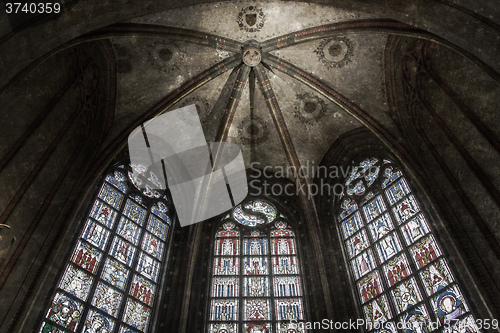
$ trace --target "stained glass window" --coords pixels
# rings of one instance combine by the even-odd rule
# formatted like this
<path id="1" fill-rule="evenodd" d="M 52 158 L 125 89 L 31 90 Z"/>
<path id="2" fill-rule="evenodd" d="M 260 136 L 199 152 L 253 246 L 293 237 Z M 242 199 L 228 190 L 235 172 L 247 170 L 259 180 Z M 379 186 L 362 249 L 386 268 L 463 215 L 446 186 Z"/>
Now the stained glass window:
<path id="1" fill-rule="evenodd" d="M 158 190 L 152 190 L 153 186 L 148 183 L 157 178 L 142 166 L 133 166 L 141 176 L 133 178 L 133 173 L 124 166 L 120 166 L 107 175 L 84 223 L 78 239 L 43 320 L 39 332 L 98 332 L 102 333 L 123 332 L 148 332 L 154 305 L 157 297 L 157 289 L 166 255 L 168 236 L 172 227 L 167 197 Z"/>
<path id="2" fill-rule="evenodd" d="M 428 220 L 402 171 L 390 161 L 386 159 L 368 158 L 352 169 L 344 184 L 346 189 L 340 198 L 338 214 L 339 233 L 343 241 L 347 259 L 356 285 L 361 306 L 371 332 L 476 332 L 480 331 L 463 295 L 433 234 Z"/>
<path id="3" fill-rule="evenodd" d="M 209 309 L 208 333 L 264 332 L 273 333 L 304 332 L 303 326 L 291 324 L 291 320 L 299 321 L 304 319 L 303 291 L 296 236 L 285 216 L 278 213 L 276 208 L 271 204 L 262 200 L 252 200 L 236 206 L 230 214 L 224 218 L 215 234 L 213 263 Z"/>

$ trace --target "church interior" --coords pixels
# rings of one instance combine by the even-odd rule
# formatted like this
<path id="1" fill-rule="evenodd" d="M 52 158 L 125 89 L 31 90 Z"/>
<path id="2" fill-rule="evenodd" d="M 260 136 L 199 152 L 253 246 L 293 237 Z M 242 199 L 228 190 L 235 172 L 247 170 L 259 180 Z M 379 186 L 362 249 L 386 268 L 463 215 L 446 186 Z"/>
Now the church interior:
<path id="1" fill-rule="evenodd" d="M 56 13 L 0 13 L 0 138 L 0 332 L 204 332 L 208 333 L 379 332 L 500 332 L 500 61 L 500 7 L 495 0 L 375 0 L 233 1 L 187 0 L 158 1 L 64 0 Z M 240 146 L 248 182 L 248 196 L 239 204 L 204 221 L 181 227 L 171 189 L 154 188 L 162 176 L 130 162 L 129 135 L 151 120 L 188 105 L 195 105 L 206 142 L 230 142 Z M 190 141 L 192 133 L 184 133 L 176 142 Z M 389 324 L 369 327 L 368 322 Z M 364 325 L 350 325 L 360 319 Z"/>

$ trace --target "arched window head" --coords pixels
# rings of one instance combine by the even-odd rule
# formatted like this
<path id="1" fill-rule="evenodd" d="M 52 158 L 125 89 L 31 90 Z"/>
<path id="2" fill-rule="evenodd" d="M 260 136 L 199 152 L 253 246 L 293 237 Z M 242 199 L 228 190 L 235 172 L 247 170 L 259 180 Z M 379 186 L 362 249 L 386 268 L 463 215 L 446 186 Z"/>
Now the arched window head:
<path id="1" fill-rule="evenodd" d="M 349 268 L 356 285 L 359 301 L 371 332 L 480 332 L 464 297 L 432 232 L 432 223 L 421 208 L 417 195 L 412 190 L 400 169 L 388 159 L 366 158 L 353 168 L 344 183 L 344 189 L 337 207 L 339 232 L 344 246 Z"/>
<path id="2" fill-rule="evenodd" d="M 306 332 L 297 323 L 304 320 L 304 308 L 302 280 L 296 237 L 290 223 L 284 215 L 279 213 L 275 206 L 265 200 L 247 200 L 233 209 L 221 222 L 215 234 L 213 260 L 211 274 L 211 287 L 209 307 L 208 333 L 261 333 L 285 333 Z"/>
<path id="3" fill-rule="evenodd" d="M 148 332 L 159 293 L 170 231 L 172 227 L 170 205 L 167 197 L 159 188 L 156 175 L 141 165 L 128 166 L 122 165 L 111 170 L 104 179 L 85 218 L 76 242 L 43 319 L 39 332 L 43 333 L 68 332 L 103 333 L 120 332 L 118 333 Z M 138 172 L 134 178 L 133 170 Z"/>

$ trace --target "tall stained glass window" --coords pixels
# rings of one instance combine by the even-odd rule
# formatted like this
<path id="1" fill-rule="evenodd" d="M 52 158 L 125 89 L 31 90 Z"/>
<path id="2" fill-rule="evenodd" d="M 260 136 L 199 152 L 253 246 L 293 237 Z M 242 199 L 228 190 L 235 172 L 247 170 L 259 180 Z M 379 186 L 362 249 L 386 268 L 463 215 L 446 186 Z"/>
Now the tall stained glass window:
<path id="1" fill-rule="evenodd" d="M 271 204 L 262 200 L 251 200 L 239 205 L 223 220 L 215 235 L 208 323 L 208 333 L 229 333 L 248 332 L 285 333 L 304 332 L 299 325 L 293 324 L 304 320 L 303 290 L 295 234 L 286 218 Z"/>
<path id="2" fill-rule="evenodd" d="M 338 219 L 339 227 L 350 269 L 356 284 L 358 295 L 366 321 L 371 325 L 371 332 L 470 332 L 479 332 L 475 320 L 432 231 L 431 224 L 422 210 L 417 197 L 412 191 L 401 170 L 390 161 L 370 157 L 354 167 L 345 182 L 344 194 L 341 196 Z"/>
<path id="3" fill-rule="evenodd" d="M 158 295 L 158 287 L 168 245 L 167 240 L 172 226 L 167 197 L 160 191 L 153 189 L 158 187 L 157 177 L 145 168 L 139 165 L 132 167 L 140 174 L 135 178 L 130 167 L 120 166 L 113 170 L 104 180 L 86 217 L 81 231 L 43 319 L 39 332 L 44 333 L 76 332 L 117 333 L 148 332 L 154 305 Z"/>

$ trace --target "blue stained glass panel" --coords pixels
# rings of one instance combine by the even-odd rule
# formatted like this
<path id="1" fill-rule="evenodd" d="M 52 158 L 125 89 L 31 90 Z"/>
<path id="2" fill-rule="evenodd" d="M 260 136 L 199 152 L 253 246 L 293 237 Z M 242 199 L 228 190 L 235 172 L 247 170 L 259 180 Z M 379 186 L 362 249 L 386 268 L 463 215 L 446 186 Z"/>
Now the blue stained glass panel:
<path id="1" fill-rule="evenodd" d="M 402 175 L 401 171 L 397 170 L 398 171 L 394 172 L 392 167 L 389 167 L 384 170 L 384 180 L 382 184 L 382 188 L 384 189 L 393 182 L 402 176 Z"/>
<path id="2" fill-rule="evenodd" d="M 378 176 L 380 169 L 380 167 L 379 166 L 375 166 L 371 165 L 367 171 L 365 171 L 365 180 L 367 184 L 368 188 L 369 187 L 374 183 Z"/>
<path id="3" fill-rule="evenodd" d="M 372 301 L 363 307 L 363 312 L 364 312 L 367 324 L 373 327 L 379 323 L 383 323 L 388 321 L 392 316 L 389 305 L 388 301 L 385 295 L 383 295 Z"/>
<path id="4" fill-rule="evenodd" d="M 160 218 L 164 221 L 170 224 L 171 221 L 169 216 L 168 215 L 169 210 L 168 209 L 167 205 L 163 202 L 162 203 L 161 201 L 156 204 L 152 206 L 151 211 Z"/>
<path id="5" fill-rule="evenodd" d="M 155 290 L 156 288 L 155 284 L 144 278 L 138 275 L 134 275 L 134 276 L 129 292 L 130 295 L 144 303 L 150 306 L 152 306 L 155 294 Z"/>
<path id="6" fill-rule="evenodd" d="M 220 238 L 216 240 L 215 245 L 215 254 L 218 255 L 239 255 L 239 250 L 240 248 L 239 243 L 239 239 L 235 238 Z"/>
<path id="7" fill-rule="evenodd" d="M 123 296 L 121 293 L 110 287 L 101 282 L 100 281 L 97 287 L 92 301 L 92 305 L 111 316 L 116 317 L 118 313 L 122 300 Z"/>
<path id="8" fill-rule="evenodd" d="M 445 260 L 443 259 L 429 265 L 424 269 L 420 273 L 420 277 L 426 289 L 426 294 L 430 295 L 444 288 L 448 285 L 453 282 L 453 278 L 449 268 Z"/>
<path id="9" fill-rule="evenodd" d="M 293 320 L 303 320 L 303 304 L 302 299 L 298 298 L 291 298 L 287 299 L 276 299 L 275 302 L 276 310 L 276 314 L 277 320 L 281 321 L 286 320 L 286 321 Z"/>
<path id="10" fill-rule="evenodd" d="M 239 303 L 237 299 L 211 299 L 211 307 L 210 320 L 215 321 L 234 321 L 238 320 L 238 303 Z"/>
<path id="11" fill-rule="evenodd" d="M 146 333 L 151 313 L 151 310 L 147 307 L 138 302 L 131 299 L 127 299 L 125 311 L 123 317 L 123 321 L 138 330 Z"/>
<path id="12" fill-rule="evenodd" d="M 97 223 L 90 220 L 87 220 L 83 231 L 81 235 L 81 238 L 102 250 L 105 248 L 110 233 L 108 229 L 104 227 Z"/>
<path id="13" fill-rule="evenodd" d="M 375 246 L 380 260 L 382 263 L 391 258 L 401 251 L 402 247 L 397 234 L 394 232 L 381 239 Z"/>
<path id="14" fill-rule="evenodd" d="M 271 320 L 270 311 L 270 299 L 244 299 L 243 304 L 243 320 L 248 321 L 256 321 Z"/>
<path id="15" fill-rule="evenodd" d="M 274 238 L 272 239 L 271 240 L 271 253 L 274 255 L 291 255 L 296 254 L 296 250 L 295 241 L 293 238 Z"/>
<path id="16" fill-rule="evenodd" d="M 286 257 L 274 257 L 271 259 L 273 264 L 273 274 L 298 274 L 298 269 L 297 258 L 294 256 L 288 256 Z"/>
<path id="17" fill-rule="evenodd" d="M 58 292 L 52 300 L 50 308 L 46 315 L 46 319 L 48 320 L 42 329 L 42 332 L 52 332 L 51 328 L 55 327 L 50 323 L 52 322 L 58 324 L 74 332 L 78 327 L 81 317 L 83 310 L 83 304 L 75 299 L 68 297 L 63 294 Z"/>
<path id="18" fill-rule="evenodd" d="M 359 233 L 355 235 L 351 238 L 346 241 L 347 251 L 348 249 L 349 258 L 351 258 L 357 255 L 363 251 L 365 249 L 369 247 L 370 243 L 367 237 L 365 230 L 364 229 L 359 232 Z"/>
<path id="19" fill-rule="evenodd" d="M 359 211 L 356 212 L 356 213 L 352 215 L 342 222 L 341 223 L 342 230 L 344 235 L 344 239 L 345 239 L 351 236 L 355 233 L 362 227 L 363 223 Z"/>
<path id="20" fill-rule="evenodd" d="M 114 320 L 97 312 L 93 310 L 90 310 L 85 321 L 85 333 L 95 332 L 98 333 L 106 333 L 114 331 L 115 322 Z"/>
<path id="21" fill-rule="evenodd" d="M 141 252 L 139 256 L 139 259 L 137 265 L 137 270 L 139 273 L 155 282 L 157 282 L 158 275 L 159 273 L 159 269 L 160 267 L 159 262 L 143 252 Z"/>
<path id="22" fill-rule="evenodd" d="M 214 277 L 212 284 L 212 290 L 211 297 L 239 297 L 239 279 L 236 277 Z"/>
<path id="23" fill-rule="evenodd" d="M 429 314 L 425 306 L 426 305 L 420 305 L 409 311 L 403 314 L 400 318 L 400 325 L 405 328 L 402 332 L 409 333 L 414 333 L 419 331 L 422 332 L 432 332 L 432 324 L 430 319 Z"/>
<path id="24" fill-rule="evenodd" d="M 387 188 L 385 192 L 388 199 L 391 205 L 393 205 L 400 200 L 410 193 L 410 190 L 407 183 L 405 179 L 401 177 L 400 179 L 388 188 Z"/>
<path id="25" fill-rule="evenodd" d="M 416 201 L 414 197 L 410 194 L 409 196 L 404 199 L 399 203 L 395 205 L 392 209 L 397 219 L 398 224 L 401 224 L 412 217 L 413 216 L 420 211 L 420 210 Z"/>
<path id="26" fill-rule="evenodd" d="M 124 289 L 129 274 L 129 270 L 123 265 L 117 261 L 110 258 L 107 258 L 101 277 L 103 280 L 116 287 L 122 290 Z"/>
<path id="27" fill-rule="evenodd" d="M 266 276 L 254 276 L 252 277 L 247 277 L 243 278 L 243 296 L 250 297 L 270 297 L 269 284 L 269 278 Z"/>
<path id="28" fill-rule="evenodd" d="M 155 216 L 151 214 L 148 222 L 147 225 L 147 230 L 164 241 L 166 241 L 168 226 L 168 225 L 163 222 Z"/>
<path id="29" fill-rule="evenodd" d="M 214 275 L 235 275 L 239 274 L 239 258 L 237 257 L 216 257 L 214 260 Z"/>
<path id="30" fill-rule="evenodd" d="M 72 255 L 71 260 L 76 264 L 92 273 L 96 272 L 101 261 L 102 253 L 89 244 L 79 241 L 78 242 Z"/>
<path id="31" fill-rule="evenodd" d="M 341 220 L 345 218 L 349 215 L 356 211 L 358 208 L 358 207 L 355 201 L 352 201 L 348 199 L 346 199 L 342 204 L 342 210 L 344 210 L 340 213 L 339 218 Z"/>
<path id="32" fill-rule="evenodd" d="M 125 207 L 123 211 L 123 214 L 136 223 L 142 226 L 144 222 L 147 213 L 146 209 L 129 199 L 128 199 L 126 203 Z"/>
<path id="33" fill-rule="evenodd" d="M 105 202 L 114 208 L 118 210 L 123 202 L 124 194 L 116 190 L 113 186 L 107 183 L 105 183 L 102 187 L 98 196 Z"/>
<path id="34" fill-rule="evenodd" d="M 113 176 L 107 176 L 105 180 L 109 183 L 113 185 L 118 188 L 121 192 L 125 193 L 127 189 L 127 187 L 124 183 L 124 182 L 119 180 L 119 176 L 118 178 Z M 117 172 L 115 172 L 118 174 L 121 174 Z"/>
<path id="35" fill-rule="evenodd" d="M 243 254 L 246 255 L 267 255 L 268 253 L 268 246 L 267 239 L 263 238 L 246 238 L 244 239 L 243 250 Z"/>
<path id="36" fill-rule="evenodd" d="M 423 299 L 414 278 L 411 278 L 404 281 L 392 289 L 391 292 L 394 302 L 397 306 L 397 309 L 399 313 L 404 311 L 413 306 Z"/>
<path id="37" fill-rule="evenodd" d="M 122 325 L 121 327 L 120 325 L 120 328 L 119 333 L 138 333 L 139 331 L 132 329 L 131 329 L 128 327 Z"/>
<path id="38" fill-rule="evenodd" d="M 136 248 L 128 242 L 117 236 L 115 236 L 110 250 L 110 254 L 123 263 L 124 263 L 130 267 L 135 253 Z"/>
<path id="39" fill-rule="evenodd" d="M 269 274 L 269 270 L 268 259 L 267 257 L 246 257 L 243 259 L 244 267 L 244 275 L 265 275 Z"/>
<path id="40" fill-rule="evenodd" d="M 367 204 L 364 205 L 363 208 L 364 213 L 368 222 L 372 221 L 374 219 L 383 213 L 386 209 L 386 208 L 381 195 L 379 195 L 373 200 Z"/>
<path id="41" fill-rule="evenodd" d="M 411 245 L 411 244 L 425 235 L 429 232 L 429 228 L 427 223 L 423 215 L 419 213 L 415 218 L 411 220 L 403 226 L 402 231 L 407 245 Z"/>
<path id="42" fill-rule="evenodd" d="M 274 277 L 274 293 L 275 297 L 291 297 L 302 296 L 300 285 L 300 278 L 297 276 L 280 276 L 278 277 Z"/>
<path id="43" fill-rule="evenodd" d="M 71 265 L 68 265 L 59 285 L 59 287 L 67 292 L 72 295 L 75 296 L 81 300 L 86 301 L 93 281 L 93 277 L 86 272 Z"/>
<path id="44" fill-rule="evenodd" d="M 353 186 L 348 186 L 346 187 L 346 191 L 348 195 L 362 195 L 365 191 L 366 189 L 362 182 L 363 181 L 359 181 Z"/>
<path id="45" fill-rule="evenodd" d="M 141 228 L 136 224 L 126 218 L 122 216 L 116 231 L 118 235 L 122 236 L 123 238 L 137 246 L 139 242 L 139 239 L 141 235 Z"/>
<path id="46" fill-rule="evenodd" d="M 368 225 L 373 239 L 376 241 L 380 239 L 394 229 L 393 223 L 388 213 L 386 213 Z"/>
<path id="47" fill-rule="evenodd" d="M 371 249 L 368 249 L 368 250 L 364 252 L 353 260 L 351 262 L 353 267 L 355 278 L 356 279 L 358 279 L 373 269 L 376 265 Z"/>
<path id="48" fill-rule="evenodd" d="M 161 241 L 156 237 L 151 234 L 146 232 L 142 243 L 142 250 L 159 260 L 163 259 L 162 258 L 164 247 L 164 243 Z"/>
<path id="49" fill-rule="evenodd" d="M 468 307 L 457 285 L 440 292 L 439 294 L 432 299 L 432 305 L 434 312 L 439 319 L 442 324 L 446 321 L 451 322 L 459 318 L 463 314 L 469 311 Z"/>
<path id="50" fill-rule="evenodd" d="M 90 214 L 90 218 L 91 217 L 100 223 L 111 229 L 113 226 L 117 216 L 117 212 L 108 205 L 100 200 L 96 200 Z"/>

